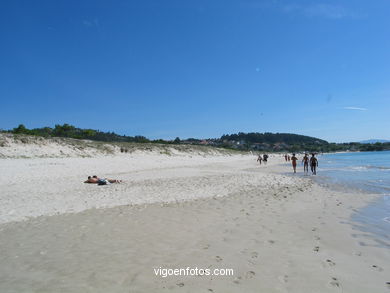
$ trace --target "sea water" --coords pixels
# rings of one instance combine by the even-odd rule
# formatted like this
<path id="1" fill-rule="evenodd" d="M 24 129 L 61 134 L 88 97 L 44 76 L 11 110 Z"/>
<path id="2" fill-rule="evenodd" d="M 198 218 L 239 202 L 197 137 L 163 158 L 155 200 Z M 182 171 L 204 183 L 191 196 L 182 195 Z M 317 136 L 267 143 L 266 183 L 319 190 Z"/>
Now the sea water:
<path id="1" fill-rule="evenodd" d="M 317 180 L 324 182 L 335 183 L 338 185 L 343 186 L 351 190 L 359 190 L 365 192 L 378 194 L 378 199 L 369 205 L 353 215 L 353 219 L 359 224 L 359 229 L 376 235 L 378 244 L 382 246 L 390 246 L 390 151 L 383 151 L 381 152 L 356 152 L 346 153 L 326 154 L 318 157 L 319 163 Z"/>

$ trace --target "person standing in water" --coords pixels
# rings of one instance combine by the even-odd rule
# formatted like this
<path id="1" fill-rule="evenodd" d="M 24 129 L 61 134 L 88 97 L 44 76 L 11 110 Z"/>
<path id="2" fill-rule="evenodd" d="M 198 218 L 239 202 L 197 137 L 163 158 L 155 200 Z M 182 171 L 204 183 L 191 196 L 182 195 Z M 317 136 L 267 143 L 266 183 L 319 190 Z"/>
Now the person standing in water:
<path id="1" fill-rule="evenodd" d="M 315 155 L 316 154 L 312 153 L 312 157 L 310 158 L 310 162 L 311 170 L 313 175 L 316 175 L 316 169 L 318 166 L 318 161 L 316 157 L 315 159 Z"/>
<path id="2" fill-rule="evenodd" d="M 309 158 L 307 153 L 305 153 L 304 158 L 303 156 L 302 162 L 304 165 L 304 173 L 307 174 L 308 172 Z"/>
<path id="3" fill-rule="evenodd" d="M 258 155 L 258 159 L 257 160 L 261 166 L 261 164 L 263 159 L 261 155 Z"/>
<path id="4" fill-rule="evenodd" d="M 298 158 L 294 155 L 296 154 L 294 153 L 291 158 L 293 168 L 294 172 L 295 173 L 296 173 L 296 169 L 297 163 Z"/>

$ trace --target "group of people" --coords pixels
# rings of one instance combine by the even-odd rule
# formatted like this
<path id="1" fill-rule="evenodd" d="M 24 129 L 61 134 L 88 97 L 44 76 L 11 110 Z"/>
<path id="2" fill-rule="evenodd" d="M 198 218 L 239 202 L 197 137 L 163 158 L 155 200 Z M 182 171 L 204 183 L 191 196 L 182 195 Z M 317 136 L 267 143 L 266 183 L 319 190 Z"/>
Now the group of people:
<path id="1" fill-rule="evenodd" d="M 309 156 L 306 152 L 302 160 L 302 162 L 304 166 L 304 173 L 307 174 L 308 174 L 309 170 L 308 168 L 310 164 L 311 171 L 313 175 L 316 175 L 316 173 L 318 165 L 318 161 L 316 157 L 315 158 L 315 153 L 312 153 L 312 155 L 309 159 Z M 294 173 L 296 173 L 296 170 L 298 158 L 297 158 L 295 153 L 294 153 L 291 158 L 290 156 L 286 154 L 285 156 L 285 160 L 288 161 L 290 161 L 291 160 Z"/>
<path id="2" fill-rule="evenodd" d="M 309 166 L 310 164 L 310 168 L 313 175 L 316 175 L 317 171 L 318 164 L 318 160 L 315 156 L 315 152 L 311 154 L 311 158 L 306 152 L 304 156 L 302 159 L 302 163 L 304 167 L 304 174 L 308 174 L 309 170 Z M 292 162 L 292 165 L 294 173 L 296 173 L 296 171 L 298 159 L 295 153 L 293 153 L 291 157 L 289 154 L 285 154 L 284 157 L 286 162 Z M 262 162 L 267 165 L 268 157 L 270 157 L 266 154 L 262 154 L 264 155 L 259 154 L 257 160 L 261 166 Z"/>
<path id="3" fill-rule="evenodd" d="M 260 165 L 261 165 L 263 161 L 266 166 L 268 159 L 268 155 L 266 154 L 262 154 L 264 155 L 258 155 L 257 163 L 258 161 Z"/>

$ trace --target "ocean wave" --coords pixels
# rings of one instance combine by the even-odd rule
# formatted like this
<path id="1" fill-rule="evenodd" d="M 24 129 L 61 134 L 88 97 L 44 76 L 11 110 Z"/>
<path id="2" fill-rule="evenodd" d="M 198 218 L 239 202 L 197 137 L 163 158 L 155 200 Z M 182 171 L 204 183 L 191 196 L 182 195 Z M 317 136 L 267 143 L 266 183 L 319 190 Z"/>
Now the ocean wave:
<path id="1" fill-rule="evenodd" d="M 363 171 L 369 169 L 368 166 L 351 166 L 353 167 L 349 167 L 349 169 L 359 171 Z"/>
<path id="2" fill-rule="evenodd" d="M 346 169 L 359 170 L 359 171 L 362 170 L 390 170 L 390 167 L 384 166 L 367 165 L 365 166 L 352 166 Z"/>
<path id="3" fill-rule="evenodd" d="M 384 166 L 366 165 L 368 166 L 350 166 L 346 167 L 346 166 L 340 168 L 334 167 L 326 167 L 322 168 L 323 170 L 332 171 L 360 171 L 377 170 L 390 171 L 390 167 Z"/>
<path id="4" fill-rule="evenodd" d="M 367 168 L 369 169 L 373 169 L 386 170 L 390 170 L 390 167 L 386 166 L 380 166 L 368 165 Z"/>
<path id="5" fill-rule="evenodd" d="M 378 189 L 382 190 L 386 192 L 386 191 L 390 191 L 390 186 L 386 185 L 372 183 L 366 182 L 361 182 L 365 185 L 372 188 L 372 187 Z"/>
<path id="6" fill-rule="evenodd" d="M 384 218 L 383 219 L 383 220 L 390 223 L 390 217 L 386 217 Z"/>

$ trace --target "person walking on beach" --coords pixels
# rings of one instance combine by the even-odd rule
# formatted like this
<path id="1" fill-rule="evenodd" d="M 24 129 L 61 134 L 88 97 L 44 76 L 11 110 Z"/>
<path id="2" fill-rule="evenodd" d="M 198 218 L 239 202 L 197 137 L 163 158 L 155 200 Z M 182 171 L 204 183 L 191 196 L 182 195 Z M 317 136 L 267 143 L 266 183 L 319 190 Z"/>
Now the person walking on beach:
<path id="1" fill-rule="evenodd" d="M 295 173 L 296 173 L 296 169 L 297 163 L 298 158 L 294 155 L 296 154 L 294 153 L 291 158 L 293 168 L 294 172 Z"/>
<path id="2" fill-rule="evenodd" d="M 308 172 L 309 158 L 307 153 L 305 153 L 304 158 L 303 156 L 302 162 L 304 165 L 304 173 L 307 174 Z"/>
<path id="3" fill-rule="evenodd" d="M 263 159 L 261 155 L 258 155 L 258 159 L 257 160 L 261 166 L 261 164 Z"/>
<path id="4" fill-rule="evenodd" d="M 318 162 L 317 158 L 316 158 L 314 153 L 312 153 L 312 157 L 310 158 L 310 162 L 311 170 L 313 175 L 316 175 L 316 169 L 318 166 Z"/>
<path id="5" fill-rule="evenodd" d="M 285 158 L 286 163 L 288 159 L 287 158 L 287 154 L 285 154 L 284 156 Z"/>
<path id="6" fill-rule="evenodd" d="M 265 166 L 267 164 L 268 156 L 269 155 L 265 154 L 263 155 L 263 159 Z"/>

